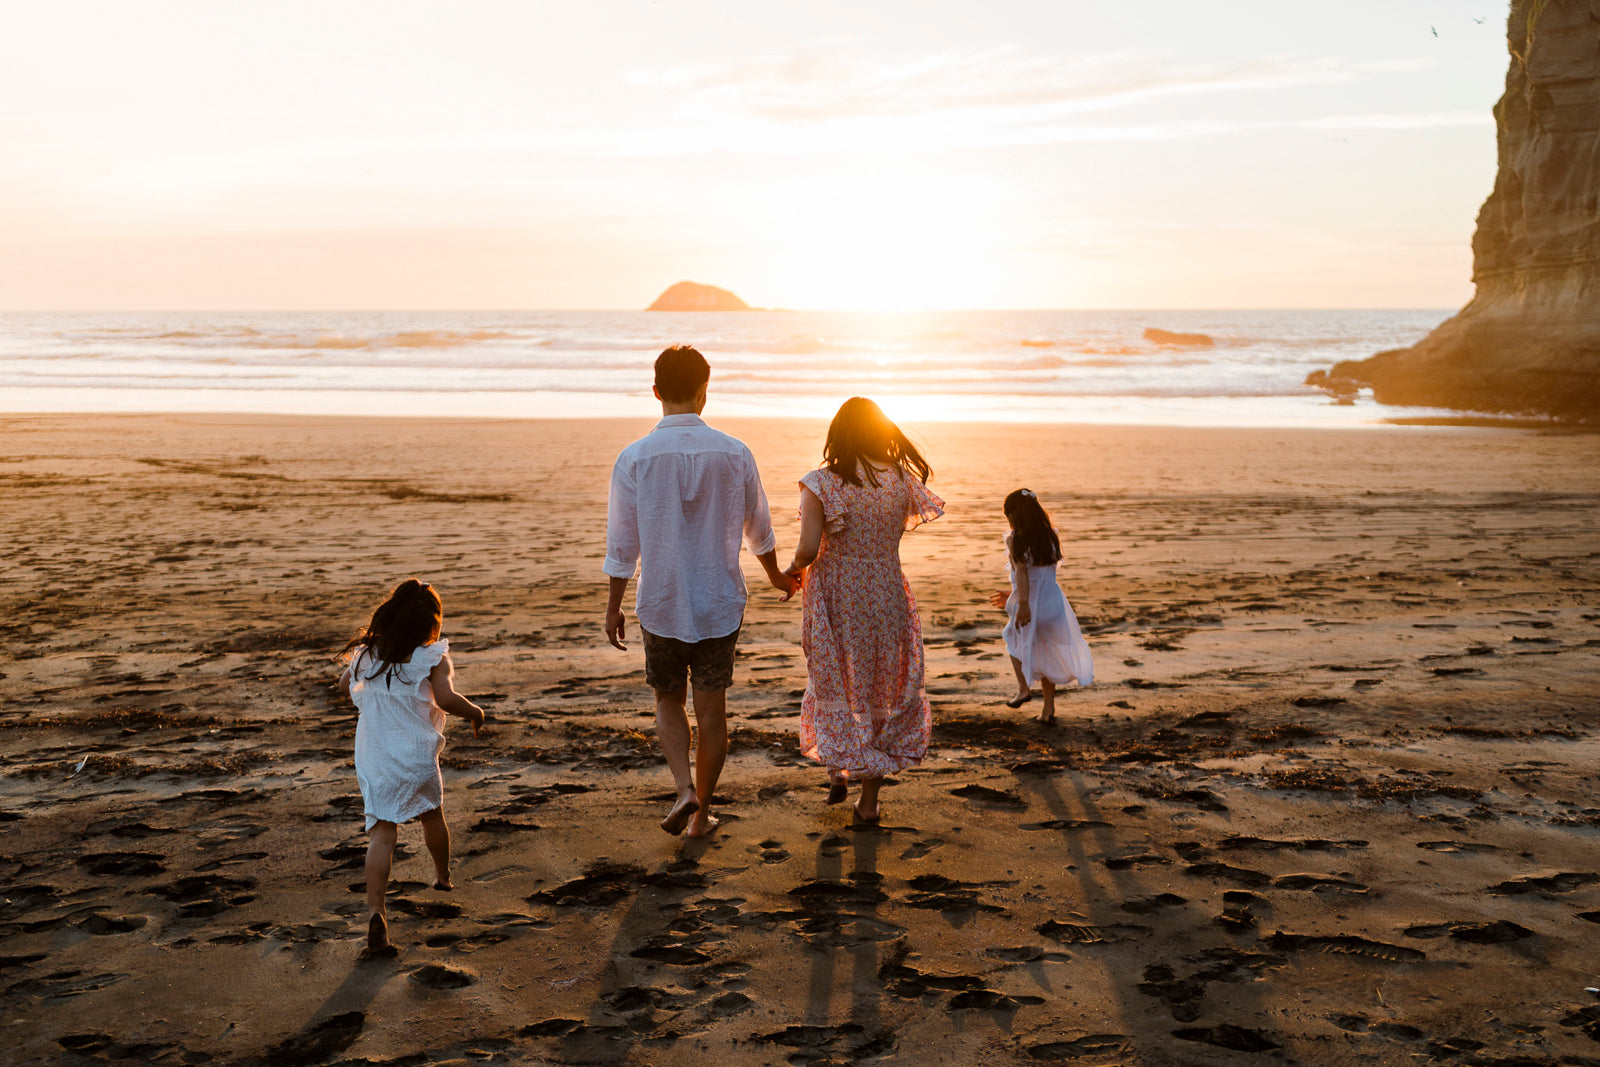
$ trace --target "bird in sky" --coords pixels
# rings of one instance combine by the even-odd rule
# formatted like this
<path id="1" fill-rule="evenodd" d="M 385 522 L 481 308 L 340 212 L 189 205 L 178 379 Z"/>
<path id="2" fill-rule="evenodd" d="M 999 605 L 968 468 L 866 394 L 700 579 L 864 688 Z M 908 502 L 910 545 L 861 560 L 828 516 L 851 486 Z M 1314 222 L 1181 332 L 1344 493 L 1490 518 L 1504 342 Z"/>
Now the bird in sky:
<path id="1" fill-rule="evenodd" d="M 1472 20 L 1476 23 L 1482 25 L 1485 21 L 1486 17 L 1473 17 Z"/>
<path id="2" fill-rule="evenodd" d="M 1439 35 L 1436 27 L 1430 26 L 1430 30 L 1436 39 Z"/>

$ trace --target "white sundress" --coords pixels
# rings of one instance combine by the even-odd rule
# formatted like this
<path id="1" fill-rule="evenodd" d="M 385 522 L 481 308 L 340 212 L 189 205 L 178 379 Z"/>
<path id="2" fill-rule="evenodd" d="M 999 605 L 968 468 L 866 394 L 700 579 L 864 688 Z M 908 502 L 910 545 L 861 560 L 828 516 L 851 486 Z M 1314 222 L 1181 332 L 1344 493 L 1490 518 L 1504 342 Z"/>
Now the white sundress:
<path id="1" fill-rule="evenodd" d="M 386 678 L 371 652 L 359 647 L 349 669 L 351 697 L 359 712 L 355 741 L 355 763 L 368 831 L 379 820 L 401 824 L 441 806 L 443 785 L 438 758 L 444 746 L 445 713 L 435 704 L 428 674 L 448 653 L 448 642 L 442 639 L 414 650 L 409 659 Z"/>
<path id="2" fill-rule="evenodd" d="M 1027 567 L 1031 621 L 1026 627 L 1017 627 L 1016 620 L 1018 606 L 1016 564 L 1011 552 L 1012 539 L 1009 533 L 1005 540 L 1012 590 L 1005 605 L 1009 620 L 1003 631 L 1007 653 L 1021 663 L 1023 674 L 1030 684 L 1044 677 L 1059 686 L 1075 682 L 1085 686 L 1093 683 L 1093 659 L 1073 610 L 1059 588 L 1055 564 Z"/>

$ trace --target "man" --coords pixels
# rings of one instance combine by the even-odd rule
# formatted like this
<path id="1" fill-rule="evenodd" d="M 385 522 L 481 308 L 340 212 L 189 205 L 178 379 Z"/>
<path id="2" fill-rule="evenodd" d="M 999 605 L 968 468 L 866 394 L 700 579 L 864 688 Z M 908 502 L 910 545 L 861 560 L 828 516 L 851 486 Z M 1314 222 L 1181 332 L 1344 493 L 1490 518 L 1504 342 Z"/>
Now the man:
<path id="1" fill-rule="evenodd" d="M 708 427 L 700 416 L 706 402 L 710 369 L 702 354 L 689 346 L 667 348 L 656 360 L 654 392 L 664 416 L 651 433 L 625 448 L 616 459 L 610 486 L 605 572 L 610 578 L 605 630 L 611 644 L 626 651 L 622 602 L 629 581 L 639 565 L 636 613 L 644 644 L 646 680 L 656 694 L 656 731 L 677 790 L 675 802 L 660 825 L 665 832 L 703 838 L 718 826 L 709 807 L 727 752 L 725 693 L 731 683 L 736 644 L 747 596 L 739 560 L 741 532 L 774 587 L 791 596 L 792 580 L 779 569 L 768 506 L 752 454 L 741 441 Z M 698 737 L 692 777 L 686 701 L 691 680 Z"/>

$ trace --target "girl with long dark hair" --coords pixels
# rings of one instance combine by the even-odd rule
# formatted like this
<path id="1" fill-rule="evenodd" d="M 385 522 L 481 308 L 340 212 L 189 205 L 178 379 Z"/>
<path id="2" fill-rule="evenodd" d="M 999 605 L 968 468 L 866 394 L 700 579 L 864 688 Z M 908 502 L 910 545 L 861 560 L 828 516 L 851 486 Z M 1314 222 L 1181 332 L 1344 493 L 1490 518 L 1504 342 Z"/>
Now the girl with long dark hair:
<path id="1" fill-rule="evenodd" d="M 1003 634 L 1018 683 L 1017 695 L 1006 702 L 1008 707 L 1019 708 L 1033 698 L 1032 682 L 1039 682 L 1044 702 L 1038 721 L 1051 724 L 1055 715 L 1054 697 L 1057 687 L 1072 683 L 1091 685 L 1093 678 L 1093 659 L 1071 606 L 1057 584 L 1056 567 L 1061 557 L 1059 537 L 1033 490 L 1024 488 L 1008 494 L 1002 507 L 1011 529 L 1005 539 L 1012 589 L 995 593 L 991 602 L 1007 611 L 1009 618 Z"/>
<path id="2" fill-rule="evenodd" d="M 451 891 L 449 830 L 442 813 L 442 779 L 438 759 L 443 746 L 446 714 L 470 720 L 475 737 L 485 718 L 483 710 L 453 689 L 454 669 L 448 654 L 448 641 L 441 638 L 442 602 L 432 586 L 411 577 L 394 589 L 343 651 L 347 664 L 338 684 L 359 712 L 355 741 L 355 764 L 369 838 L 366 865 L 369 954 L 390 950 L 385 902 L 399 824 L 419 818 L 435 873 L 433 888 Z"/>

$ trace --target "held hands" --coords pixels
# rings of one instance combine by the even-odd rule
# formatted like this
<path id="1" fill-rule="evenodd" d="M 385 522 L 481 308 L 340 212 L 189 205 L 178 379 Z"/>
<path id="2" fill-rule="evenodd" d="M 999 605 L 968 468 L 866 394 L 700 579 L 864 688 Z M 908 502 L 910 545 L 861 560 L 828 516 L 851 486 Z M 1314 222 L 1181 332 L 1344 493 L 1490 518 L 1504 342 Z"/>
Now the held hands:
<path id="1" fill-rule="evenodd" d="M 626 652 L 627 648 L 625 642 L 625 620 L 623 611 L 619 608 L 607 611 L 605 625 L 605 632 L 609 642 L 613 646 Z"/>
<path id="2" fill-rule="evenodd" d="M 779 574 L 784 584 L 780 584 L 776 578 L 772 583 L 786 593 L 779 601 L 786 602 L 803 589 L 806 568 L 798 566 L 792 563 L 789 568 Z"/>

